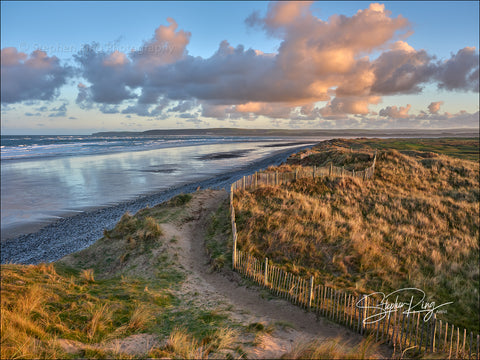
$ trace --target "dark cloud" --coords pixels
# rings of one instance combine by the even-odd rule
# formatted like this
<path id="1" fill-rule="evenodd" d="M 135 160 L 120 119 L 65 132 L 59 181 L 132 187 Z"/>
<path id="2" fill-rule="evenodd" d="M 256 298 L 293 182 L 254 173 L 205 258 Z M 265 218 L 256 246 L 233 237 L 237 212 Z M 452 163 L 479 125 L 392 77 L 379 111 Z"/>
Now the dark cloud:
<path id="1" fill-rule="evenodd" d="M 448 90 L 479 91 L 479 55 L 474 47 L 465 47 L 457 52 L 457 54 L 452 54 L 451 58 L 438 64 L 436 78 L 439 82 L 438 87 Z"/>
<path id="2" fill-rule="evenodd" d="M 133 90 L 143 84 L 143 74 L 135 69 L 126 55 L 117 51 L 110 53 L 106 53 L 102 51 L 97 52 L 95 44 L 84 46 L 83 50 L 74 56 L 75 60 L 79 63 L 81 70 L 81 76 L 93 85 L 87 86 L 83 84 L 79 84 L 79 95 L 77 98 L 77 103 L 85 108 L 91 107 L 91 103 L 97 103 L 113 105 L 120 104 L 125 100 L 132 99 L 137 97 Z"/>
<path id="3" fill-rule="evenodd" d="M 197 104 L 195 100 L 184 100 L 186 101 L 182 101 L 178 102 L 178 104 L 172 108 L 171 108 L 167 111 L 172 112 L 186 112 L 191 110 L 197 106 Z"/>
<path id="4" fill-rule="evenodd" d="M 58 96 L 60 87 L 66 83 L 67 79 L 73 72 L 72 68 L 67 66 L 61 66 L 58 58 L 54 56 L 49 57 L 44 51 L 37 50 L 28 55 L 22 52 L 18 52 L 16 48 L 10 47 L 1 50 L 1 103 L 14 103 L 31 100 L 52 100 Z"/>
<path id="5" fill-rule="evenodd" d="M 54 108 L 53 107 L 50 111 L 54 112 L 50 114 L 49 117 L 65 117 L 67 112 L 67 103 L 63 103 L 61 106 Z"/>
<path id="6" fill-rule="evenodd" d="M 100 104 L 98 108 L 104 114 L 115 114 L 119 112 L 119 108 L 118 105 Z"/>
<path id="7" fill-rule="evenodd" d="M 422 85 L 430 81 L 437 70 L 436 66 L 432 63 L 433 57 L 427 54 L 424 50 L 416 51 L 404 42 L 398 41 L 392 50 L 382 53 L 372 64 L 375 80 L 371 88 L 372 93 L 381 95 L 398 94 L 418 93 L 422 91 Z"/>

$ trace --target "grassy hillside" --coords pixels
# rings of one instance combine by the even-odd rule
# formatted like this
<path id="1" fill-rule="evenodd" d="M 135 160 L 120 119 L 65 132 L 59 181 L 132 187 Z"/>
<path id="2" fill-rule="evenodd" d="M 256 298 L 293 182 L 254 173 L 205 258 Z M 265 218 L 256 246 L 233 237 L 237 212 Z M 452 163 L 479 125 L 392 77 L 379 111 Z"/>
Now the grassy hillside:
<path id="1" fill-rule="evenodd" d="M 411 151 L 420 151 L 433 152 L 467 160 L 479 161 L 479 138 L 434 138 L 412 139 L 360 139 L 352 141 L 352 147 L 361 147 L 365 145 L 383 150 L 394 149 L 407 154 Z"/>
<path id="2" fill-rule="evenodd" d="M 114 230 L 106 231 L 103 238 L 86 250 L 70 255 L 56 263 L 26 266 L 22 265 L 1 265 L 1 358 L 127 358 L 164 357 L 197 358 L 206 356 L 234 346 L 239 326 L 229 321 L 224 312 L 204 308 L 190 307 L 179 298 L 178 291 L 185 276 L 184 272 L 175 261 L 174 247 L 176 239 L 165 237 L 161 224 L 167 220 L 179 223 L 188 220 L 187 204 L 191 195 L 181 195 L 162 205 L 142 210 L 134 216 L 125 214 Z"/>
<path id="3" fill-rule="evenodd" d="M 429 151 L 412 150 L 424 147 L 425 141 L 407 140 L 394 140 L 401 152 L 389 148 L 393 140 L 335 140 L 324 143 L 302 155 L 298 154 L 289 159 L 288 163 L 275 170 L 283 171 L 302 165 L 324 166 L 331 162 L 347 169 L 361 169 L 371 165 L 373 146 L 379 149 L 374 181 L 366 181 L 350 178 L 333 178 L 301 179 L 288 185 L 261 188 L 251 192 L 240 192 L 234 197 L 239 235 L 239 247 L 260 257 L 266 256 L 289 271 L 306 275 L 314 275 L 318 282 L 362 292 L 384 291 L 388 292 L 406 287 L 416 287 L 425 291 L 428 299 L 438 304 L 453 301 L 439 317 L 455 324 L 479 331 L 479 242 L 479 163 L 462 159 L 463 154 L 456 154 L 456 158 Z M 448 140 L 441 140 L 443 148 L 451 148 Z"/>

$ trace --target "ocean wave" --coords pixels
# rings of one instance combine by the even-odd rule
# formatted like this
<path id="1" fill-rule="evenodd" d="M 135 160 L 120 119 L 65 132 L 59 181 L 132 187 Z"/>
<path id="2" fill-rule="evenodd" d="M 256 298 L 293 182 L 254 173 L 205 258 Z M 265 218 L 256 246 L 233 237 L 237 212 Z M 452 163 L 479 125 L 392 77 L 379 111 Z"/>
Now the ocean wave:
<path id="1" fill-rule="evenodd" d="M 242 137 L 220 137 L 184 135 L 174 136 L 170 135 L 145 137 L 141 136 L 110 137 L 84 136 L 63 136 L 2 136 L 2 144 L 0 156 L 2 161 L 6 161 L 32 159 L 37 159 L 47 157 L 81 156 L 136 151 L 144 151 L 172 147 L 177 147 L 226 143 L 258 141 L 269 141 L 265 139 Z"/>

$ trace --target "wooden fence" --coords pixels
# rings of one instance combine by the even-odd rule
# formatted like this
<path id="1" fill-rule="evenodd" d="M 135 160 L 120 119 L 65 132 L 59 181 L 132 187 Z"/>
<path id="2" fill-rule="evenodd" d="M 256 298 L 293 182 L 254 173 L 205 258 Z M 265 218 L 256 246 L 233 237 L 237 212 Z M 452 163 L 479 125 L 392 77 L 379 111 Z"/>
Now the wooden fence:
<path id="1" fill-rule="evenodd" d="M 373 178 L 376 161 L 376 151 L 375 153 L 372 166 L 360 171 L 351 170 L 346 170 L 345 167 L 339 167 L 331 165 L 322 167 L 308 166 L 298 168 L 293 172 L 256 172 L 253 174 L 243 177 L 235 182 L 231 186 L 231 193 L 237 190 L 255 189 L 260 186 L 272 186 L 286 184 L 298 179 L 305 178 L 314 178 L 324 176 L 345 176 L 361 178 L 365 180 Z"/>
<path id="2" fill-rule="evenodd" d="M 233 238 L 233 248 L 232 261 L 234 269 L 275 294 L 288 300 L 294 304 L 347 327 L 363 335 L 370 335 L 378 342 L 389 344 L 397 351 L 415 350 L 428 353 L 439 353 L 444 357 L 450 359 L 479 359 L 480 335 L 475 335 L 437 318 L 434 312 L 430 318 L 419 312 L 396 309 L 389 311 L 379 304 L 381 299 L 377 296 L 351 293 L 320 284 L 315 284 L 314 277 L 306 278 L 290 273 L 271 263 L 268 258 L 260 260 L 253 256 L 237 249 L 238 236 L 236 226 L 233 196 L 235 190 L 256 188 L 259 186 L 284 184 L 303 177 L 312 176 L 353 176 L 368 179 L 373 177 L 376 161 L 376 153 L 372 166 L 364 170 L 356 172 L 347 171 L 343 168 L 331 166 L 319 168 L 311 167 L 292 173 L 256 173 L 242 178 L 231 185 L 230 202 L 231 222 Z"/>

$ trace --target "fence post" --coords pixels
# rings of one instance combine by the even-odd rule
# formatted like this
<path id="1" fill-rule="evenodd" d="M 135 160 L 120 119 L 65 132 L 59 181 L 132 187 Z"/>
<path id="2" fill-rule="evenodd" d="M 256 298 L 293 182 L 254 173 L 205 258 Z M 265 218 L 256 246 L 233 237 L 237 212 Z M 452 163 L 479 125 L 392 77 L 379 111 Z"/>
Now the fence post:
<path id="1" fill-rule="evenodd" d="M 458 358 L 459 347 L 460 339 L 460 334 L 458 326 L 457 328 L 457 338 L 456 353 L 455 358 L 459 359 Z"/>
<path id="2" fill-rule="evenodd" d="M 436 326 L 436 314 L 434 313 L 431 322 L 432 320 L 432 329 L 431 327 L 432 332 L 431 339 L 430 350 L 432 353 L 435 352 L 435 344 Z"/>
<path id="3" fill-rule="evenodd" d="M 316 166 L 314 164 L 313 167 L 313 178 L 315 179 Z"/>
<path id="4" fill-rule="evenodd" d="M 477 335 L 477 354 L 476 356 L 478 360 L 480 357 L 480 335 Z"/>
<path id="5" fill-rule="evenodd" d="M 365 319 L 366 319 L 368 304 L 368 298 L 365 296 L 364 295 L 362 303 L 363 307 L 362 312 L 361 333 L 362 335 L 365 333 L 366 329 Z"/>
<path id="6" fill-rule="evenodd" d="M 357 322 L 357 326 L 356 326 L 355 330 L 360 333 L 360 325 L 361 327 L 360 318 L 361 318 L 360 314 L 360 310 L 358 306 L 361 300 L 361 295 L 358 295 L 357 300 L 355 304 L 355 312 L 354 316 L 357 317 L 357 311 L 358 313 L 358 319 L 354 319 L 355 322 Z"/>
<path id="7" fill-rule="evenodd" d="M 451 327 L 450 342 L 449 359 L 451 359 L 453 343 L 453 336 L 454 330 L 454 326 L 453 323 Z"/>
<path id="8" fill-rule="evenodd" d="M 296 182 L 298 175 L 298 170 L 296 167 L 294 174 L 294 179 Z"/>
<path id="9" fill-rule="evenodd" d="M 265 262 L 264 277 L 264 284 L 266 288 L 268 285 L 268 258 L 265 258 Z"/>
<path id="10" fill-rule="evenodd" d="M 245 176 L 243 176 L 242 179 L 242 190 L 245 190 Z"/>
<path id="11" fill-rule="evenodd" d="M 470 339 L 469 354 L 469 359 L 473 358 L 472 357 L 472 353 L 473 339 L 473 332 L 471 332 L 470 335 Z M 478 358 L 478 355 L 477 356 Z"/>
<path id="12" fill-rule="evenodd" d="M 310 280 L 309 297 L 309 301 L 308 305 L 309 311 L 311 310 L 311 306 L 313 298 L 313 290 L 314 280 L 314 276 L 311 276 Z"/>
<path id="13" fill-rule="evenodd" d="M 236 225 L 233 229 L 233 244 L 232 261 L 232 266 L 234 270 L 236 268 L 236 264 L 237 246 L 237 238 Z"/>
<path id="14" fill-rule="evenodd" d="M 329 172 L 329 176 L 331 176 L 333 171 L 333 164 L 334 163 L 330 162 Z"/>
<path id="15" fill-rule="evenodd" d="M 352 173 L 352 177 L 355 177 L 355 171 L 353 168 Z"/>
<path id="16" fill-rule="evenodd" d="M 279 185 L 278 178 L 278 171 L 276 171 L 275 174 L 275 185 L 278 186 Z"/>

